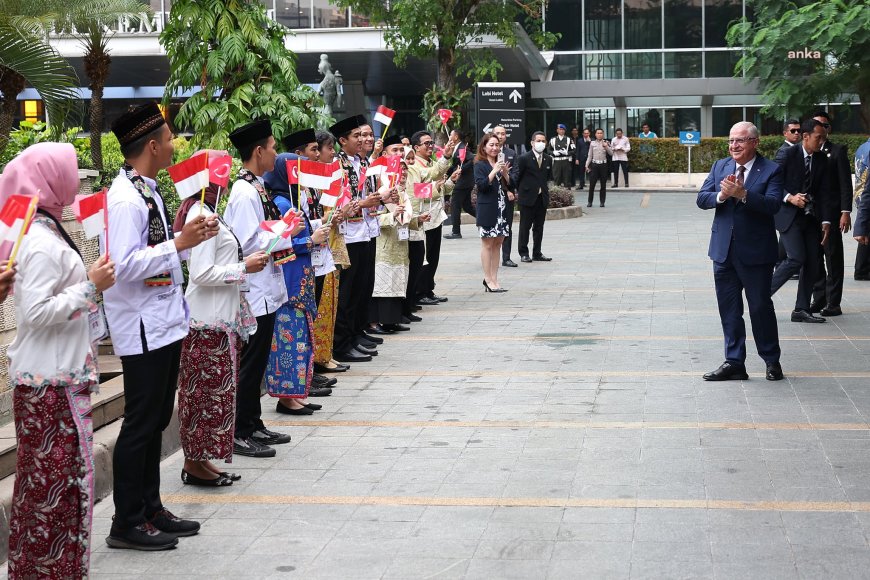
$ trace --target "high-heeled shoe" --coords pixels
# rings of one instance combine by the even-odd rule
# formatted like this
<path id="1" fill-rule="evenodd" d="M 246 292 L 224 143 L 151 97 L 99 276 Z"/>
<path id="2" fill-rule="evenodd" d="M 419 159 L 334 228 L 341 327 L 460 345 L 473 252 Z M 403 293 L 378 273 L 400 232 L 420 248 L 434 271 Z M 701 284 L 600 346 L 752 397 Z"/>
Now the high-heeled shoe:
<path id="1" fill-rule="evenodd" d="M 509 291 L 507 289 L 503 288 L 498 288 L 490 290 L 493 292 L 502 293 Z"/>
<path id="2" fill-rule="evenodd" d="M 483 283 L 483 285 L 485 289 L 485 292 L 493 292 L 496 291 L 489 287 L 484 278 Z"/>

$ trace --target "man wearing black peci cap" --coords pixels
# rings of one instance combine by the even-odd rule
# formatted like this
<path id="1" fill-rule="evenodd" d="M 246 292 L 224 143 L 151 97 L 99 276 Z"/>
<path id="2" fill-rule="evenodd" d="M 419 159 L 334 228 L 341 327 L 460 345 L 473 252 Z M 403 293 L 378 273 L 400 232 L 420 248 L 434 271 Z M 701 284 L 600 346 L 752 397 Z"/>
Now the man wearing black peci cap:
<path id="1" fill-rule="evenodd" d="M 173 152 L 172 133 L 155 103 L 149 103 L 125 113 L 113 123 L 112 130 L 118 139 L 125 162 L 108 193 L 108 219 L 114 226 L 108 230 L 109 240 L 101 239 L 102 252 L 108 247 L 116 264 L 117 284 L 104 292 L 104 304 L 115 352 L 120 356 L 124 375 L 125 414 L 113 455 L 113 484 L 115 513 L 107 543 L 110 547 L 151 551 L 173 548 L 178 542 L 177 537 L 195 535 L 199 529 L 199 523 L 178 518 L 164 508 L 160 496 L 160 459 L 162 435 L 172 416 L 179 368 L 182 341 L 189 331 L 189 320 L 183 294 L 181 261 L 187 251 L 218 233 L 218 221 L 200 216 L 188 223 L 178 235 L 174 236 L 163 197 L 156 183 L 157 172 L 171 165 Z"/>
<path id="2" fill-rule="evenodd" d="M 236 404 L 236 421 L 233 453 L 253 457 L 273 457 L 277 452 L 269 445 L 289 443 L 290 435 L 267 430 L 261 419 L 260 386 L 264 376 L 272 340 L 276 310 L 287 301 L 287 293 L 280 264 L 292 258 L 292 235 L 286 239 L 280 239 L 271 250 L 268 265 L 262 271 L 248 275 L 249 285 L 247 300 L 257 321 L 257 330 L 243 346 L 240 359 Z M 243 164 L 232 187 L 224 218 L 238 239 L 244 256 L 269 248 L 275 239 L 274 235 L 260 228 L 260 223 L 265 220 L 280 220 L 282 216 L 265 186 L 262 177 L 265 172 L 273 169 L 276 157 L 275 142 L 269 120 L 258 120 L 243 126 L 229 135 L 230 140 L 239 153 Z M 298 233 L 305 225 L 304 220 L 292 234 Z"/>

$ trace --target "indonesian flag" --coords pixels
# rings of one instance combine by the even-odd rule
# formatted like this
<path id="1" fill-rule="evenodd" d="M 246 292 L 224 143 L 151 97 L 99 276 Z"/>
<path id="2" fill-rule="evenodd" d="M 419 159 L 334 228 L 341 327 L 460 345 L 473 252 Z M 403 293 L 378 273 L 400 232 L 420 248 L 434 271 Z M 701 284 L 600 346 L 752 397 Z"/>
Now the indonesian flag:
<path id="1" fill-rule="evenodd" d="M 350 188 L 345 184 L 336 182 L 331 189 L 321 192 L 320 204 L 325 207 L 329 207 L 340 208 L 352 199 L 352 193 Z"/>
<path id="2" fill-rule="evenodd" d="M 329 164 L 305 160 L 299 160 L 298 184 L 305 187 L 309 187 L 320 190 L 327 190 L 334 182 L 342 177 L 342 170 L 338 159 Z"/>
<path id="3" fill-rule="evenodd" d="M 287 239 L 300 221 L 300 217 L 291 209 L 283 216 L 281 220 L 267 221 L 260 222 L 260 228 L 282 238 Z"/>
<path id="4" fill-rule="evenodd" d="M 91 195 L 76 195 L 75 200 L 71 207 L 77 221 L 81 222 L 86 238 L 92 238 L 97 236 L 104 232 L 107 228 L 107 200 L 106 191 L 104 188 L 102 191 Z"/>
<path id="5" fill-rule="evenodd" d="M 337 201 L 336 206 L 337 208 L 341 208 L 349 202 L 350 202 L 352 198 L 352 194 L 350 188 L 346 186 L 342 188 L 341 194 Z"/>
<path id="6" fill-rule="evenodd" d="M 35 196 L 29 196 L 13 194 L 8 199 L 0 212 L 0 260 L 8 260 L 18 240 L 22 236 L 22 232 L 26 234 L 29 225 L 35 211 L 39 199 Z"/>
<path id="7" fill-rule="evenodd" d="M 182 162 L 167 168 L 170 176 L 175 185 L 177 193 L 182 200 L 192 196 L 201 192 L 202 189 L 208 186 L 210 177 L 208 155 L 205 151 Z"/>
<path id="8" fill-rule="evenodd" d="M 378 107 L 373 119 L 375 121 L 380 123 L 384 125 L 390 125 L 396 113 L 397 112 L 382 105 Z"/>
<path id="9" fill-rule="evenodd" d="M 427 199 L 432 197 L 433 191 L 433 185 L 430 181 L 429 183 L 414 183 L 414 195 L 416 198 Z"/>
<path id="10" fill-rule="evenodd" d="M 227 187 L 230 175 L 232 163 L 232 157 L 229 155 L 214 158 L 209 164 L 208 168 L 209 172 L 209 181 L 214 184 L 222 188 L 226 188 Z"/>
<path id="11" fill-rule="evenodd" d="M 443 125 L 447 126 L 446 125 L 453 115 L 452 111 L 448 109 L 438 109 L 437 114 L 441 121 Z"/>
<path id="12" fill-rule="evenodd" d="M 286 162 L 286 166 L 288 178 L 288 185 L 299 185 L 299 177 L 298 173 L 299 169 L 299 160 L 292 160 L 288 159 Z"/>

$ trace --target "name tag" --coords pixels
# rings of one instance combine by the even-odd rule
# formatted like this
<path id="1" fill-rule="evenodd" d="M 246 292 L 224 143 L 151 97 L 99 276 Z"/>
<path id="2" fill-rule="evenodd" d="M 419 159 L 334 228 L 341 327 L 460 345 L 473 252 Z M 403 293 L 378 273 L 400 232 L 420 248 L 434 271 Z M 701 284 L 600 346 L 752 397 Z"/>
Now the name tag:
<path id="1" fill-rule="evenodd" d="M 342 235 L 346 235 L 347 231 L 347 222 L 344 221 L 339 224 L 338 229 L 338 233 Z"/>
<path id="2" fill-rule="evenodd" d="M 407 241 L 409 238 L 409 225 L 399 226 L 397 230 L 398 241 Z"/>
<path id="3" fill-rule="evenodd" d="M 102 304 L 100 304 L 95 312 L 90 312 L 88 316 L 89 330 L 89 338 L 91 343 L 96 342 L 108 336 L 108 329 Z"/>
<path id="4" fill-rule="evenodd" d="M 311 253 L 311 257 L 312 265 L 316 267 L 320 267 L 324 265 L 325 258 L 323 248 L 318 246 L 312 249 Z"/>

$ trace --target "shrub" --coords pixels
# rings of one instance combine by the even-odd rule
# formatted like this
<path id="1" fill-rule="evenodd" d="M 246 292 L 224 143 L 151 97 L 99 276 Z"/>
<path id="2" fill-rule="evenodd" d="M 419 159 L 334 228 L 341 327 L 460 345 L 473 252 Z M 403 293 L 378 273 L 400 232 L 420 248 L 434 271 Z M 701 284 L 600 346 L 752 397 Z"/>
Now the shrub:
<path id="1" fill-rule="evenodd" d="M 560 186 L 553 185 L 549 189 L 549 203 L 548 208 L 557 208 L 573 206 L 574 204 L 574 196 L 570 189 Z"/>

